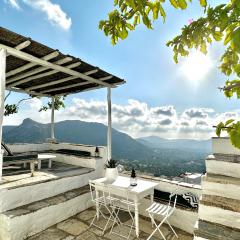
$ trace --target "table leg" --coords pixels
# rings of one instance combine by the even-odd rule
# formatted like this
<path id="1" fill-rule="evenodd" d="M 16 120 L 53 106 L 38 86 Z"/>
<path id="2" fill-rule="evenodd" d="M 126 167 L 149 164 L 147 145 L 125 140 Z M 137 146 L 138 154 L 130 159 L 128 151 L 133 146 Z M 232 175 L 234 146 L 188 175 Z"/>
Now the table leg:
<path id="1" fill-rule="evenodd" d="M 52 159 L 49 159 L 48 165 L 48 169 L 49 167 L 51 170 L 52 166 Z"/>
<path id="2" fill-rule="evenodd" d="M 136 235 L 138 239 L 139 236 L 139 215 L 138 202 L 139 201 L 135 200 L 135 229 L 136 227 L 135 231 L 136 229 Z"/>
<path id="3" fill-rule="evenodd" d="M 154 201 L 154 194 L 153 192 L 150 196 L 151 205 Z M 154 223 L 152 219 L 151 220 L 152 224 L 152 228 L 154 225 Z"/>
<path id="4" fill-rule="evenodd" d="M 42 169 L 41 168 L 41 161 L 42 160 L 38 159 L 38 170 Z"/>
<path id="5" fill-rule="evenodd" d="M 34 175 L 35 167 L 35 163 L 34 162 L 30 162 L 31 176 L 32 178 Z"/>
<path id="6" fill-rule="evenodd" d="M 97 220 L 99 220 L 99 204 L 98 200 L 99 196 L 99 191 L 96 190 L 96 210 L 97 216 Z"/>

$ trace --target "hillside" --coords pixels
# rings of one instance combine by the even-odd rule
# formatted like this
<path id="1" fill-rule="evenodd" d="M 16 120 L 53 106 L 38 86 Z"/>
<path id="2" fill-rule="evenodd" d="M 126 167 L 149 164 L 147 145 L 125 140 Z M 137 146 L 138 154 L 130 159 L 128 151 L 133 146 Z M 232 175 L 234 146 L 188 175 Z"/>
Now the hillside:
<path id="1" fill-rule="evenodd" d="M 67 121 L 57 122 L 55 125 L 55 135 L 56 139 L 60 142 L 65 142 L 86 144 L 91 145 L 107 145 L 107 128 L 105 125 L 98 123 L 85 122 L 77 120 L 69 120 Z M 46 138 L 50 138 L 50 124 L 45 124 L 39 123 L 30 119 L 25 119 L 21 125 L 17 126 L 4 126 L 3 131 L 3 138 L 6 143 L 38 143 L 45 142 Z M 147 159 L 153 155 L 152 150 L 146 146 L 145 146 L 129 136 L 129 135 L 119 132 L 113 129 L 112 134 L 112 139 L 113 157 L 119 159 L 119 158 L 132 159 L 138 159 L 143 160 Z"/>
<path id="2" fill-rule="evenodd" d="M 210 152 L 210 141 L 201 141 L 178 139 L 180 140 L 170 140 L 153 137 L 134 139 L 128 135 L 113 129 L 112 134 L 112 146 L 113 158 L 117 159 L 122 164 L 128 169 L 134 168 L 143 172 L 151 173 L 157 176 L 161 175 L 174 176 L 178 175 L 185 171 L 194 172 L 205 172 L 205 158 Z M 78 143 L 90 145 L 106 145 L 107 141 L 107 126 L 99 123 L 89 122 L 85 122 L 77 120 L 69 120 L 56 123 L 55 126 L 55 135 L 59 143 L 60 142 Z M 3 138 L 6 143 L 38 143 L 45 142 L 46 138 L 50 138 L 50 124 L 45 124 L 39 123 L 30 119 L 26 119 L 18 126 L 4 126 L 3 131 Z"/>
<path id="3" fill-rule="evenodd" d="M 181 149 L 190 150 L 203 151 L 210 152 L 211 150 L 211 140 L 203 140 L 183 139 L 165 139 L 155 136 L 151 136 L 147 137 L 144 137 L 136 139 L 138 141 L 146 146 L 153 148 L 162 148 L 167 149 L 165 148 L 172 149 Z"/>

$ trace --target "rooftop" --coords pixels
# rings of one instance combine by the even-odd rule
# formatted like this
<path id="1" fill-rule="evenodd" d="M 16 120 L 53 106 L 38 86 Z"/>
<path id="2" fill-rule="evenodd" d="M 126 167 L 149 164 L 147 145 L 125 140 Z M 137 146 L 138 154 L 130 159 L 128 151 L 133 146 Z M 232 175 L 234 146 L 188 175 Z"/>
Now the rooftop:
<path id="1" fill-rule="evenodd" d="M 106 240 L 123 240 L 119 236 L 109 234 L 111 224 L 109 224 L 108 229 L 104 236 L 99 235 L 101 232 L 96 228 L 93 227 L 89 228 L 89 224 L 90 224 L 94 216 L 95 212 L 95 208 L 90 208 L 70 218 L 51 227 L 40 233 L 28 238 L 28 240 L 101 240 L 99 239 Z M 144 217 L 140 217 L 140 236 L 138 239 L 146 239 L 150 235 L 153 230 L 150 221 Z M 175 229 L 178 235 L 180 240 L 192 240 L 193 236 L 179 229 Z M 163 226 L 162 229 L 164 234 L 168 240 L 172 240 L 176 238 L 168 226 Z M 123 213 L 121 215 L 121 219 L 125 224 L 130 220 L 127 214 Z M 115 231 L 121 231 L 122 234 L 125 234 L 122 232 L 129 230 L 121 226 L 118 230 L 116 227 Z M 159 240 L 163 238 L 160 235 L 160 234 L 156 234 L 151 240 L 157 239 Z M 136 239 L 135 235 L 132 234 L 131 240 Z M 100 225 L 106 222 L 100 220 Z"/>

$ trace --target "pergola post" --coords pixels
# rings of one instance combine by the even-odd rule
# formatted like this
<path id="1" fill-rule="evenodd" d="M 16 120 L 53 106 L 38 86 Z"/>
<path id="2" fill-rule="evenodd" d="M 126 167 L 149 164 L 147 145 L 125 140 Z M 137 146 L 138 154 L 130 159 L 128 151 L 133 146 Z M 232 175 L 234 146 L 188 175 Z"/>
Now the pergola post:
<path id="1" fill-rule="evenodd" d="M 6 72 L 6 54 L 7 54 L 5 49 L 1 49 L 0 47 L 0 143 L 2 143 L 2 128 L 4 112 L 4 106 L 5 90 Z M 3 160 L 3 153 L 1 147 L 0 150 L 0 182 L 2 178 Z"/>
<path id="2" fill-rule="evenodd" d="M 55 111 L 54 107 L 55 101 L 54 97 L 52 97 L 51 110 L 51 141 L 54 142 L 55 141 L 54 126 L 54 109 Z"/>
<path id="3" fill-rule="evenodd" d="M 111 111 L 112 113 L 111 104 L 111 89 L 109 86 L 107 89 L 107 102 L 108 118 L 108 122 L 107 139 L 107 160 L 109 161 L 112 157 L 112 120 Z"/>

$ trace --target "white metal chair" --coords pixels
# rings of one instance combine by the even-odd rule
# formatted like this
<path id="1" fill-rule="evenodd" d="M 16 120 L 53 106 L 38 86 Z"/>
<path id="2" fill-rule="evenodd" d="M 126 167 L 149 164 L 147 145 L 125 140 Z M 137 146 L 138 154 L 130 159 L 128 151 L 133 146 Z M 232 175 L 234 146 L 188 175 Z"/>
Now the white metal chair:
<path id="1" fill-rule="evenodd" d="M 121 198 L 117 198 L 113 197 L 114 201 L 111 202 L 111 206 L 113 210 L 114 220 L 111 229 L 110 234 L 114 234 L 126 239 L 129 239 L 131 235 L 132 230 L 136 227 L 134 227 L 135 221 L 135 215 L 132 213 L 135 209 L 135 202 L 129 199 L 130 189 L 128 188 L 119 187 L 115 188 L 111 186 L 109 186 L 109 190 L 110 194 L 114 194 L 114 191 L 117 191 Z M 123 235 L 119 233 L 114 231 L 114 227 L 117 222 L 118 225 L 122 225 L 130 227 L 130 230 L 128 234 L 127 235 Z M 129 225 L 122 223 L 119 217 L 120 210 L 128 213 L 132 221 L 130 225 Z"/>
<path id="2" fill-rule="evenodd" d="M 155 202 L 152 203 L 150 207 L 146 209 L 151 219 L 154 226 L 156 227 L 149 237 L 148 236 L 147 240 L 151 239 L 151 238 L 156 232 L 157 231 L 160 233 L 164 240 L 166 240 L 160 228 L 165 221 L 178 239 L 178 236 L 173 228 L 170 224 L 168 220 L 168 219 L 173 213 L 176 207 L 177 197 L 177 191 L 174 191 L 174 192 L 170 194 L 169 199 L 168 205 L 163 204 Z M 156 215 L 160 216 L 163 218 L 161 222 L 158 225 L 156 222 L 154 216 Z"/>
<path id="3" fill-rule="evenodd" d="M 96 205 L 96 213 L 90 225 L 90 227 L 94 226 L 101 230 L 102 230 L 102 235 L 104 234 L 106 230 L 110 220 L 114 221 L 115 217 L 115 216 L 112 215 L 112 212 L 111 203 L 114 199 L 111 198 L 109 194 L 108 187 L 103 183 L 97 183 L 91 180 L 89 180 L 89 182 L 91 197 L 92 202 Z M 104 227 L 99 227 L 101 226 L 97 225 L 96 220 L 99 220 L 100 215 L 101 216 L 106 220 L 106 223 Z M 103 206 L 106 209 L 109 214 L 109 217 L 106 216 L 102 211 Z"/>

